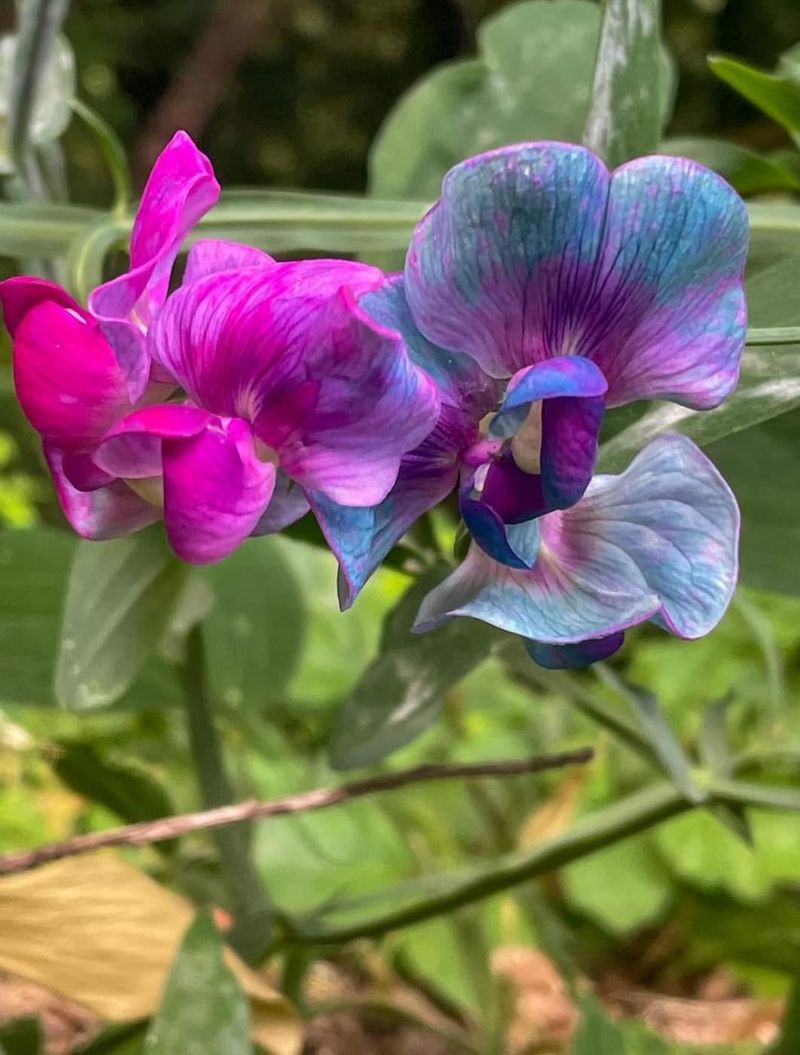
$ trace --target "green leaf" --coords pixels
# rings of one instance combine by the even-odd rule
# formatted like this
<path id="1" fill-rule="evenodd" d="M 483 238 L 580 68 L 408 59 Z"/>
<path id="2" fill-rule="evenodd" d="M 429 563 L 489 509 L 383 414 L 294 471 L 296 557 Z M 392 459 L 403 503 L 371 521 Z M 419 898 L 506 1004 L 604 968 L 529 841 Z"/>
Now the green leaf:
<path id="1" fill-rule="evenodd" d="M 662 48 L 660 33 L 660 0 L 607 0 L 604 6 L 599 49 L 595 70 L 591 105 L 582 142 L 605 160 L 611 168 L 633 158 L 653 152 L 657 147 L 663 124 L 663 114 L 671 108 L 672 85 L 658 74 Z"/>
<path id="2" fill-rule="evenodd" d="M 658 919 L 669 904 L 673 887 L 668 874 L 644 838 L 637 838 L 614 844 L 588 857 L 578 860 L 562 871 L 561 880 L 565 894 L 571 906 L 595 920 L 614 934 L 621 935 L 629 934 Z"/>
<path id="3" fill-rule="evenodd" d="M 800 595 L 800 561 L 796 558 L 800 548 L 800 491 L 789 483 L 797 478 L 800 441 L 800 409 L 709 446 L 706 452 L 729 482 L 738 500 L 742 513 L 742 530 L 740 554 L 740 573 L 742 581 L 751 586 L 785 594 Z"/>
<path id="4" fill-rule="evenodd" d="M 6 35 L 0 41 L 0 174 L 13 171 L 11 144 L 7 140 L 12 124 L 22 120 L 26 127 L 17 131 L 18 142 L 23 148 L 52 142 L 62 134 L 68 125 L 71 117 L 70 102 L 76 87 L 75 57 L 68 40 L 62 36 L 53 37 L 64 14 L 65 5 L 59 0 L 46 6 L 56 10 L 54 15 L 28 4 L 22 31 L 19 35 Z M 23 53 L 18 53 L 21 40 Z M 25 67 L 20 71 L 20 59 Z"/>
<path id="5" fill-rule="evenodd" d="M 742 195 L 760 194 L 768 192 L 800 190 L 800 171 L 777 158 L 773 158 L 728 141 L 697 137 L 693 138 L 669 139 L 662 142 L 659 149 L 662 153 L 689 158 L 709 167 L 724 177 Z"/>
<path id="6" fill-rule="evenodd" d="M 696 804 L 703 801 L 704 795 L 694 782 L 691 770 L 691 763 L 678 738 L 662 709 L 656 696 L 640 687 L 629 684 L 620 677 L 609 667 L 599 665 L 598 674 L 624 698 L 628 700 L 651 747 L 655 758 L 660 764 L 663 771 L 689 800 Z"/>
<path id="7" fill-rule="evenodd" d="M 763 112 L 792 133 L 796 141 L 800 142 L 800 85 L 785 70 L 774 74 L 766 73 L 739 60 L 719 55 L 709 57 L 708 61 L 711 69 L 718 77 Z"/>
<path id="8" fill-rule="evenodd" d="M 709 891 L 725 890 L 738 899 L 749 902 L 757 901 L 767 896 L 771 888 L 771 882 L 759 858 L 754 851 L 717 822 L 711 814 L 704 810 L 697 810 L 692 813 L 670 821 L 656 832 L 654 837 L 661 852 L 675 874 L 702 890 Z"/>
<path id="9" fill-rule="evenodd" d="M 223 960 L 223 945 L 209 914 L 201 911 L 188 930 L 168 977 L 161 1005 L 149 1028 L 144 1048 L 144 1055 L 250 1055 L 252 1048 L 249 1038 L 249 1017 L 247 1001 L 241 986 Z"/>
<path id="10" fill-rule="evenodd" d="M 59 256 L 65 254 L 74 240 L 80 236 L 88 226 L 98 221 L 104 215 L 97 210 L 80 206 L 46 203 L 0 202 L 0 255 L 13 257 L 34 256 Z"/>
<path id="11" fill-rule="evenodd" d="M 109 760 L 92 743 L 61 741 L 57 745 L 57 754 L 52 764 L 55 772 L 61 781 L 78 794 L 109 809 L 126 823 L 158 819 L 175 813 L 174 803 L 163 785 L 143 769 L 128 763 Z M 171 850 L 175 844 L 168 842 L 154 844 L 157 849 Z"/>
<path id="12" fill-rule="evenodd" d="M 92 710 L 108 705 L 121 696 L 156 649 L 168 626 L 187 575 L 186 567 L 178 562 L 167 546 L 162 525 L 158 524 L 133 535 L 109 542 L 80 542 L 71 569 L 55 676 L 55 694 L 62 705 L 75 710 Z"/>
<path id="13" fill-rule="evenodd" d="M 304 646 L 305 612 L 299 583 L 290 563 L 285 542 L 276 537 L 251 540 L 221 563 L 202 569 L 202 577 L 216 600 L 203 625 L 208 677 L 212 695 L 220 702 L 234 708 L 241 707 L 264 712 L 271 703 L 282 701 L 289 681 L 294 673 Z"/>
<path id="14" fill-rule="evenodd" d="M 4 704 L 50 705 L 53 701 L 53 661 L 58 641 L 61 609 L 65 592 L 69 562 L 75 550 L 75 540 L 65 533 L 46 528 L 14 532 L 6 531 L 0 534 L 0 700 Z"/>
<path id="15" fill-rule="evenodd" d="M 107 1026 L 86 1045 L 76 1049 L 75 1055 L 141 1055 L 147 1027 L 147 1023 L 135 1022 Z"/>
<path id="16" fill-rule="evenodd" d="M 339 713 L 330 742 L 330 761 L 335 769 L 350 769 L 374 764 L 410 742 L 429 728 L 438 718 L 444 705 L 446 691 L 463 678 L 502 644 L 503 637 L 498 631 L 476 620 L 457 618 L 442 628 L 419 636 L 409 633 L 423 596 L 444 576 L 440 570 L 418 580 L 411 586 L 385 628 L 382 650 L 360 679 L 353 693 Z"/>
<path id="17" fill-rule="evenodd" d="M 686 434 L 703 446 L 792 410 L 800 405 L 800 344 L 749 346 L 745 348 L 738 387 L 733 395 L 715 411 L 696 412 L 673 404 L 657 405 L 640 412 L 633 406 L 626 413 L 641 415 L 602 445 L 598 467 L 605 472 L 620 472 L 645 444 L 663 431 L 676 431 Z M 800 299 L 796 294 L 800 256 L 792 256 L 756 273 L 747 283 L 750 322 L 753 327 L 794 326 L 800 324 Z M 792 207 L 791 212 L 782 211 L 782 220 L 800 218 L 800 210 Z"/>
<path id="18" fill-rule="evenodd" d="M 272 253 L 305 250 L 364 253 L 376 250 L 405 249 L 414 227 L 427 208 L 426 202 L 380 201 L 360 197 L 310 192 L 290 192 L 238 189 L 223 191 L 220 203 L 199 223 L 193 238 L 217 237 L 243 241 Z"/>
<path id="19" fill-rule="evenodd" d="M 594 63 L 600 37 L 600 11 L 597 5 L 580 0 L 531 0 L 511 6 L 483 23 L 478 32 L 479 59 L 440 66 L 404 95 L 383 124 L 370 155 L 370 188 L 373 195 L 400 198 L 438 196 L 443 174 L 456 163 L 475 153 L 522 140 L 551 139 L 580 142 L 590 103 Z M 655 77 L 648 70 L 647 81 L 666 85 L 670 78 L 670 68 L 663 55 Z"/>
<path id="20" fill-rule="evenodd" d="M 800 979 L 795 979 L 791 989 L 782 1022 L 781 1035 L 777 1042 L 769 1048 L 768 1055 L 795 1055 L 800 1049 Z"/>
<path id="21" fill-rule="evenodd" d="M 0 1050 L 8 1055 L 39 1055 L 43 1048 L 43 1036 L 40 1019 L 33 1017 L 22 1017 L 3 1022 L 0 1026 Z"/>

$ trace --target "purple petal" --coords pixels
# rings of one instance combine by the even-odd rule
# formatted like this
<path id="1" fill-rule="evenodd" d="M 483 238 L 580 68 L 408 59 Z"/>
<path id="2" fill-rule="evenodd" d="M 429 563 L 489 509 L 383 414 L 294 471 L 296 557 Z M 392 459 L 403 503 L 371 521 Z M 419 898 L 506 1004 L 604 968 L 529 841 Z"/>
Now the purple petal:
<path id="1" fill-rule="evenodd" d="M 97 288 L 89 298 L 89 307 L 100 323 L 126 373 L 133 403 L 139 399 L 147 385 L 150 364 L 144 347 L 144 335 L 155 313 L 165 300 L 174 261 L 186 236 L 203 215 L 215 204 L 219 196 L 219 188 L 209 161 L 197 148 L 185 132 L 177 132 L 158 158 L 147 182 L 136 216 L 131 239 L 130 268 L 127 273 Z"/>
<path id="2" fill-rule="evenodd" d="M 586 299 L 587 278 L 600 251 L 609 175 L 601 161 L 584 149 L 555 142 L 508 147 L 475 157 L 456 166 L 445 178 L 441 198 L 418 225 L 409 248 L 405 271 L 406 293 L 414 319 L 427 338 L 446 348 L 469 354 L 493 377 L 507 377 L 536 362 L 571 351 L 565 344 L 572 319 Z"/>
<path id="3" fill-rule="evenodd" d="M 340 571 L 339 599 L 343 610 L 350 608 L 364 585 L 383 560 L 417 520 L 451 493 L 458 480 L 460 454 L 476 436 L 476 429 L 469 416 L 453 407 L 443 405 L 435 428 L 416 449 L 403 457 L 396 483 L 381 504 L 367 508 L 348 507 L 332 502 L 319 492 L 312 492 L 309 497 L 319 524 L 339 563 Z"/>
<path id="4" fill-rule="evenodd" d="M 160 476 L 162 472 L 162 440 L 195 437 L 217 419 L 212 415 L 199 408 L 178 404 L 165 404 L 145 407 L 131 413 L 108 431 L 93 455 L 94 462 L 112 476 L 130 479 L 144 479 Z"/>
<path id="5" fill-rule="evenodd" d="M 412 363 L 400 338 L 364 314 L 352 298 L 382 281 L 381 271 L 364 265 L 340 261 L 313 260 L 281 264 L 269 268 L 219 273 L 183 288 L 171 297 L 152 330 L 154 356 L 179 379 L 192 401 L 219 415 L 249 419 L 261 441 L 279 453 L 281 468 L 305 488 L 319 491 L 341 504 L 365 506 L 380 503 L 394 484 L 402 455 L 419 444 L 432 429 L 438 414 L 438 396 L 433 382 Z"/>
<path id="6" fill-rule="evenodd" d="M 201 564 L 222 560 L 251 534 L 267 507 L 275 487 L 276 469 L 273 463 L 259 461 L 256 453 L 253 433 L 246 422 L 235 419 L 227 423 L 216 421 L 194 436 L 164 440 L 162 446 L 164 478 L 164 514 L 168 540 L 176 554 L 188 563 Z"/>
<path id="7" fill-rule="evenodd" d="M 187 284 L 221 271 L 251 267 L 267 267 L 275 263 L 273 258 L 261 250 L 242 244 L 216 239 L 200 239 L 189 250 L 182 283 Z"/>
<path id="8" fill-rule="evenodd" d="M 596 477 L 581 502 L 565 511 L 552 513 L 538 521 L 542 534 L 540 557 L 531 571 L 517 571 L 494 562 L 474 544 L 462 565 L 426 598 L 419 613 L 417 629 L 430 629 L 454 615 L 472 616 L 536 642 L 568 644 L 610 636 L 650 617 L 679 636 L 694 638 L 709 632 L 724 614 L 736 583 L 739 518 L 735 499 L 721 476 L 693 443 L 683 436 L 664 435 L 651 442 L 620 477 Z"/>
<path id="9" fill-rule="evenodd" d="M 607 636 L 574 644 L 555 645 L 532 641 L 525 641 L 524 645 L 532 659 L 542 667 L 555 670 L 565 670 L 582 668 L 609 657 L 619 650 L 624 642 L 624 631 Z"/>
<path id="10" fill-rule="evenodd" d="M 61 449 L 61 467 L 64 475 L 70 484 L 79 491 L 90 492 L 113 483 L 116 477 L 100 468 L 93 459 L 92 454 Z"/>
<path id="11" fill-rule="evenodd" d="M 747 215 L 743 203 L 724 181 L 699 165 L 685 160 L 651 156 L 629 163 L 610 176 L 598 159 L 580 147 L 543 143 L 509 147 L 463 162 L 446 177 L 442 197 L 416 229 L 406 263 L 406 292 L 414 319 L 426 337 L 446 348 L 469 353 L 496 377 L 508 376 L 529 365 L 557 356 L 579 355 L 597 362 L 608 379 L 610 406 L 641 398 L 669 398 L 700 409 L 718 405 L 735 387 L 746 325 L 742 280 L 747 246 Z"/>
<path id="12" fill-rule="evenodd" d="M 29 421 L 48 443 L 76 450 L 89 451 L 108 428 L 130 409 L 126 381 L 112 350 L 95 321 L 82 309 L 47 299 L 41 301 L 14 319 L 13 363 L 15 385 L 19 401 Z"/>
<path id="13" fill-rule="evenodd" d="M 282 469 L 277 474 L 274 492 L 266 510 L 251 533 L 255 537 L 278 532 L 296 522 L 310 510 L 309 501 L 303 489 L 288 477 Z"/>
<path id="14" fill-rule="evenodd" d="M 407 302 L 403 275 L 397 274 L 388 277 L 378 289 L 361 296 L 359 305 L 380 324 L 399 333 L 409 350 L 412 360 L 436 382 L 443 403 L 462 408 L 478 422 L 497 405 L 502 389 L 498 381 L 487 374 L 471 356 L 448 351 L 427 340 L 416 326 Z"/>
<path id="15" fill-rule="evenodd" d="M 589 360 L 574 356 L 552 359 L 521 371 L 511 379 L 506 397 L 490 428 L 492 436 L 514 436 L 513 459 L 506 459 L 506 464 L 492 467 L 487 477 L 484 500 L 493 506 L 508 523 L 573 505 L 587 489 L 595 465 L 607 383 L 600 369 Z M 541 479 L 536 488 L 523 479 L 525 469 Z M 516 512 L 506 512 L 497 504 L 503 497 L 503 507 L 507 509 L 512 494 Z M 499 490 L 502 483 L 502 494 L 493 499 L 493 493 Z M 530 497 L 527 509 L 524 504 L 526 493 Z"/>
<path id="16" fill-rule="evenodd" d="M 532 569 L 538 556 L 540 540 L 539 528 L 535 520 L 515 525 L 507 524 L 491 505 L 480 500 L 469 498 L 467 488 L 460 497 L 460 509 L 465 524 L 471 536 L 484 553 L 501 564 L 516 569 Z"/>
<path id="17" fill-rule="evenodd" d="M 80 536 L 94 540 L 104 540 L 120 537 L 134 532 L 155 522 L 161 518 L 161 510 L 136 494 L 121 480 L 89 492 L 77 490 L 66 477 L 63 470 L 63 451 L 46 443 L 44 447 L 45 457 L 53 477 L 60 504 L 67 521 Z"/>

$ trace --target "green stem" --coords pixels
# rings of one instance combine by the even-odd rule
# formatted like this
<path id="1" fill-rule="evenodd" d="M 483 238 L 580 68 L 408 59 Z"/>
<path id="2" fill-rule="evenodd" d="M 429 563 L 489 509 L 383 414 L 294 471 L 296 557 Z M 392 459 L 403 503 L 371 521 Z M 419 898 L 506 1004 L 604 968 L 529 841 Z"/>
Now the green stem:
<path id="1" fill-rule="evenodd" d="M 800 342 L 800 327 L 794 326 L 787 327 L 774 327 L 752 328 L 748 329 L 746 335 L 746 344 L 750 346 L 759 346 L 792 344 Z"/>
<path id="2" fill-rule="evenodd" d="M 242 824 L 216 830 L 213 834 L 217 847 L 222 872 L 230 898 L 235 922 L 230 937 L 231 944 L 244 959 L 253 964 L 262 960 L 271 939 L 275 913 L 251 856 L 251 826 Z M 204 646 L 201 627 L 197 626 L 188 634 L 186 656 L 183 671 L 186 700 L 188 731 L 196 774 L 204 807 L 213 808 L 233 803 L 235 797 L 225 769 L 221 744 L 206 683 Z"/>
<path id="3" fill-rule="evenodd" d="M 687 811 L 695 807 L 676 787 L 666 783 L 659 783 L 629 796 L 621 801 L 589 816 L 559 837 L 542 842 L 530 851 L 493 861 L 484 871 L 453 879 L 448 888 L 432 893 L 409 905 L 387 911 L 369 919 L 339 926 L 314 928 L 296 920 L 287 939 L 289 943 L 340 944 L 357 938 L 378 936 L 392 930 L 412 925 L 452 911 L 510 888 L 565 865 L 579 858 Z"/>
<path id="4" fill-rule="evenodd" d="M 71 103 L 72 108 L 90 129 L 95 136 L 100 150 L 106 163 L 112 183 L 114 200 L 113 212 L 116 219 L 124 220 L 131 198 L 131 184 L 129 168 L 124 147 L 112 127 L 98 114 L 78 98 L 74 98 Z"/>
<path id="5" fill-rule="evenodd" d="M 41 82 L 55 40 L 60 30 L 67 12 L 69 0 L 27 0 L 21 6 L 20 22 L 13 68 L 9 115 L 9 146 L 13 167 L 25 184 L 32 197 L 46 199 L 47 193 L 45 182 L 35 158 L 31 137 L 34 111 Z"/>

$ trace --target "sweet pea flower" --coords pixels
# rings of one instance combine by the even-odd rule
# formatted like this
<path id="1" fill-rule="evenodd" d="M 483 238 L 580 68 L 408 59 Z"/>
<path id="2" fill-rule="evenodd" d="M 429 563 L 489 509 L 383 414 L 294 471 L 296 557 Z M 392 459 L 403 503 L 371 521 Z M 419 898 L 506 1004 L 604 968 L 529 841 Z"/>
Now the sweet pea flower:
<path id="1" fill-rule="evenodd" d="M 129 272 L 93 291 L 87 311 L 62 287 L 35 277 L 19 276 L 0 283 L 0 294 L 5 322 L 13 340 L 13 370 L 18 399 L 29 421 L 42 437 L 45 454 L 65 517 L 81 536 L 96 539 L 113 538 L 158 520 L 160 511 L 129 487 L 97 466 L 92 456 L 105 432 L 137 405 L 162 397 L 174 387 L 173 380 L 153 368 L 145 346 L 148 325 L 165 299 L 174 261 L 188 231 L 217 200 L 220 190 L 207 159 L 184 132 L 178 132 L 157 159 L 146 186 L 133 224 Z"/>
<path id="2" fill-rule="evenodd" d="M 491 376 L 508 383 L 489 434 L 504 441 L 503 453 L 474 478 L 462 507 L 471 532 L 490 554 L 512 566 L 525 566 L 524 557 L 514 555 L 502 528 L 573 505 L 586 490 L 593 473 L 604 410 L 640 399 L 668 399 L 698 410 L 712 409 L 736 387 L 746 328 L 743 276 L 747 245 L 747 215 L 744 205 L 729 185 L 704 167 L 682 159 L 652 156 L 629 162 L 612 173 L 588 149 L 543 142 L 506 148 L 465 161 L 446 176 L 441 197 L 416 228 L 406 260 L 405 290 L 413 321 L 429 341 L 472 357 Z"/>
<path id="3" fill-rule="evenodd" d="M 617 649 L 625 627 L 652 617 L 677 633 L 692 637 L 707 632 L 723 614 L 735 582 L 739 511 L 726 484 L 688 439 L 667 437 L 649 446 L 621 478 L 601 477 L 591 484 L 604 410 L 641 398 L 668 398 L 699 410 L 717 406 L 735 388 L 746 326 L 742 281 L 747 242 L 746 211 L 730 187 L 703 167 L 678 159 L 648 156 L 609 173 L 596 157 L 579 147 L 544 142 L 506 148 L 463 162 L 446 177 L 442 197 L 417 227 L 403 276 L 361 302 L 379 317 L 391 305 L 410 346 L 423 349 L 429 362 L 457 361 L 472 390 L 492 391 L 476 382 L 476 370 L 506 392 L 482 442 L 475 435 L 479 414 L 461 404 L 464 427 L 448 446 L 451 463 L 461 467 L 461 513 L 475 541 L 464 565 L 424 603 L 418 628 L 432 627 L 452 615 L 473 615 L 532 640 L 535 657 L 547 665 L 580 665 Z M 327 533 L 341 564 L 347 602 L 398 536 L 374 537 L 365 562 L 365 538 L 346 512 L 328 510 Z M 384 529 L 403 524 L 391 501 L 428 509 L 421 481 L 433 462 L 421 447 L 413 479 L 375 512 Z M 669 575 L 679 570 L 688 610 L 675 610 Z M 600 550 L 587 545 L 596 528 Z M 458 468 L 447 477 L 452 489 Z"/>
<path id="4" fill-rule="evenodd" d="M 370 317 L 357 305 L 357 297 L 383 284 L 384 274 L 374 267 L 345 261 L 315 260 L 280 263 L 248 247 L 208 241 L 191 249 L 183 286 L 169 297 L 147 334 L 151 358 L 179 384 L 187 400 L 139 408 L 108 429 L 92 460 L 109 475 L 162 490 L 167 537 L 176 554 L 190 563 L 220 560 L 251 534 L 277 530 L 309 509 L 307 493 L 346 507 L 371 507 L 383 501 L 395 484 L 403 455 L 427 437 L 437 420 L 440 399 L 434 382 L 413 363 L 399 334 Z"/>

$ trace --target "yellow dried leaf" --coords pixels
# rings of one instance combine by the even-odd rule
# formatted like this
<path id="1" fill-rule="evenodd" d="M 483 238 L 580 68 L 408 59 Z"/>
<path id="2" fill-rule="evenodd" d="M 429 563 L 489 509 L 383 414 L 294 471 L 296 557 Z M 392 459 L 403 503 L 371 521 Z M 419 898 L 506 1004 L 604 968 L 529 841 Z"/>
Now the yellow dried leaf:
<path id="1" fill-rule="evenodd" d="M 104 852 L 60 861 L 32 871 L 0 878 L 0 969 L 30 980 L 74 1000 L 108 1021 L 127 1021 L 151 1016 L 159 1005 L 166 977 L 181 941 L 195 914 L 192 904 L 156 882 L 114 853 Z M 297 1055 L 302 1043 L 300 1021 L 289 1004 L 266 981 L 228 950 L 226 958 L 251 1000 L 253 1037 L 275 1055 Z"/>

